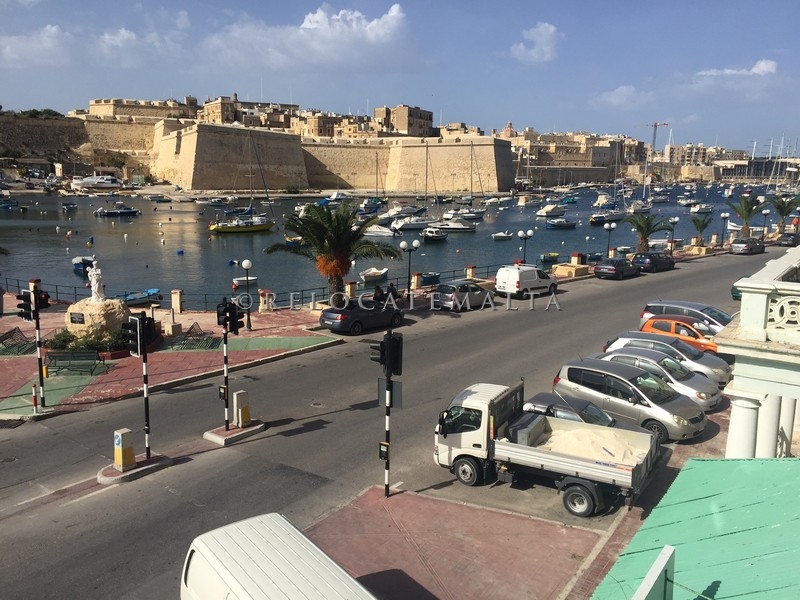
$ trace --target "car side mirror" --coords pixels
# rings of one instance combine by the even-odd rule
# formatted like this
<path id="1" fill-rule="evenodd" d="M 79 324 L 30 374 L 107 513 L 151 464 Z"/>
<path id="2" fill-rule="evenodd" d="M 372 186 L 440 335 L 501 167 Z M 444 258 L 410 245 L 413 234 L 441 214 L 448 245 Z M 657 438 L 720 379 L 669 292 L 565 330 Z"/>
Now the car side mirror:
<path id="1" fill-rule="evenodd" d="M 444 411 L 440 413 L 438 423 L 438 433 L 442 435 L 443 439 L 447 437 L 447 433 L 446 421 L 447 413 L 448 412 Z"/>

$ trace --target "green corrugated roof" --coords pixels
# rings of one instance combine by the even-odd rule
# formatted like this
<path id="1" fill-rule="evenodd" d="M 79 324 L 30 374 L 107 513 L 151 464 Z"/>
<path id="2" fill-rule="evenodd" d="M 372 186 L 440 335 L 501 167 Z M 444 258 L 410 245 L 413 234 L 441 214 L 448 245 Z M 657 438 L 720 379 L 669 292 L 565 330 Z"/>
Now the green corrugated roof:
<path id="1" fill-rule="evenodd" d="M 689 459 L 663 498 L 653 510 L 592 596 L 593 600 L 628 600 L 642 581 L 651 565 L 665 545 L 675 546 L 675 573 L 674 600 L 694 600 L 700 594 L 719 600 L 739 598 L 777 599 L 800 598 L 800 459 L 783 459 L 729 460 Z"/>

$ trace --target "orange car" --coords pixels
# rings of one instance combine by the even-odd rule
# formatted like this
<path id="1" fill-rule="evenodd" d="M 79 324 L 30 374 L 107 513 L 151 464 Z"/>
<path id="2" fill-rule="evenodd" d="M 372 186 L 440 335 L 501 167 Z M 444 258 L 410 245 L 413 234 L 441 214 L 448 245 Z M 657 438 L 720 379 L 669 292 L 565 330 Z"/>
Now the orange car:
<path id="1" fill-rule="evenodd" d="M 695 326 L 697 320 L 687 316 L 677 315 L 661 315 L 649 318 L 640 328 L 640 331 L 673 336 L 685 342 L 700 351 L 717 354 L 718 348 L 716 343 L 706 338 L 703 332 Z"/>

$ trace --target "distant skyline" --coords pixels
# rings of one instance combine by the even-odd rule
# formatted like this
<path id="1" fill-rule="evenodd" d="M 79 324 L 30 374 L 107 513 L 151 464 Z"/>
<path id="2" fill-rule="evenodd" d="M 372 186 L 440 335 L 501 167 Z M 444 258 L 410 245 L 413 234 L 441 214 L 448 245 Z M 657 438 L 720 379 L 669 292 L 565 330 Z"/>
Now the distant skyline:
<path id="1" fill-rule="evenodd" d="M 578 0 L 561 2 L 461 0 L 383 2 L 352 0 L 334 3 L 182 0 L 160 3 L 144 0 L 120 3 L 97 0 L 0 0 L 0 104 L 5 110 L 52 109 L 62 113 L 88 107 L 90 99 L 117 98 L 156 100 L 194 96 L 201 102 L 236 92 L 240 100 L 282 102 L 344 114 L 372 115 L 375 106 L 406 104 L 433 111 L 435 125 L 459 121 L 482 128 L 487 134 L 511 122 L 518 132 L 529 127 L 541 132 L 584 131 L 601 134 L 623 134 L 651 143 L 654 122 L 669 124 L 658 128 L 656 147 L 661 151 L 666 143 L 717 145 L 751 151 L 755 143 L 757 155 L 777 154 L 783 138 L 783 156 L 797 156 L 800 133 L 800 43 L 797 28 L 800 5 L 788 1 L 678 0 L 668 3 Z"/>

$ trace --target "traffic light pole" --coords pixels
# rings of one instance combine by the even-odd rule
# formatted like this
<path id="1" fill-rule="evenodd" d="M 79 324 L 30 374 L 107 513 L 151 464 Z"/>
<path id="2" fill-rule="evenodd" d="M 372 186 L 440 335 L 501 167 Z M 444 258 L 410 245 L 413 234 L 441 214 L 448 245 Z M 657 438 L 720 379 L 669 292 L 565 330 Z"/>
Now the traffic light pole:
<path id="1" fill-rule="evenodd" d="M 387 499 L 390 494 L 390 454 L 388 450 L 390 447 L 390 422 L 393 388 L 393 382 L 391 378 L 391 371 L 386 378 L 385 391 L 385 446 L 387 450 L 386 456 L 384 461 L 385 465 L 384 480 L 384 494 Z"/>
<path id="2" fill-rule="evenodd" d="M 145 440 L 146 458 L 151 459 L 150 436 L 149 399 L 148 382 L 147 353 L 147 345 L 143 339 L 141 341 L 141 353 L 143 376 L 143 387 L 144 409 L 145 424 L 144 425 Z M 143 337 L 143 317 L 140 331 Z"/>
<path id="3" fill-rule="evenodd" d="M 225 431 L 229 431 L 229 395 L 228 391 L 229 387 L 228 352 L 228 329 L 227 324 L 223 326 L 223 374 L 224 396 L 224 423 Z"/>
<path id="4" fill-rule="evenodd" d="M 39 397 L 42 408 L 46 408 L 44 380 L 44 374 L 42 350 L 42 343 L 40 325 L 39 310 L 34 310 L 35 334 L 37 353 L 38 368 L 39 388 Z"/>

